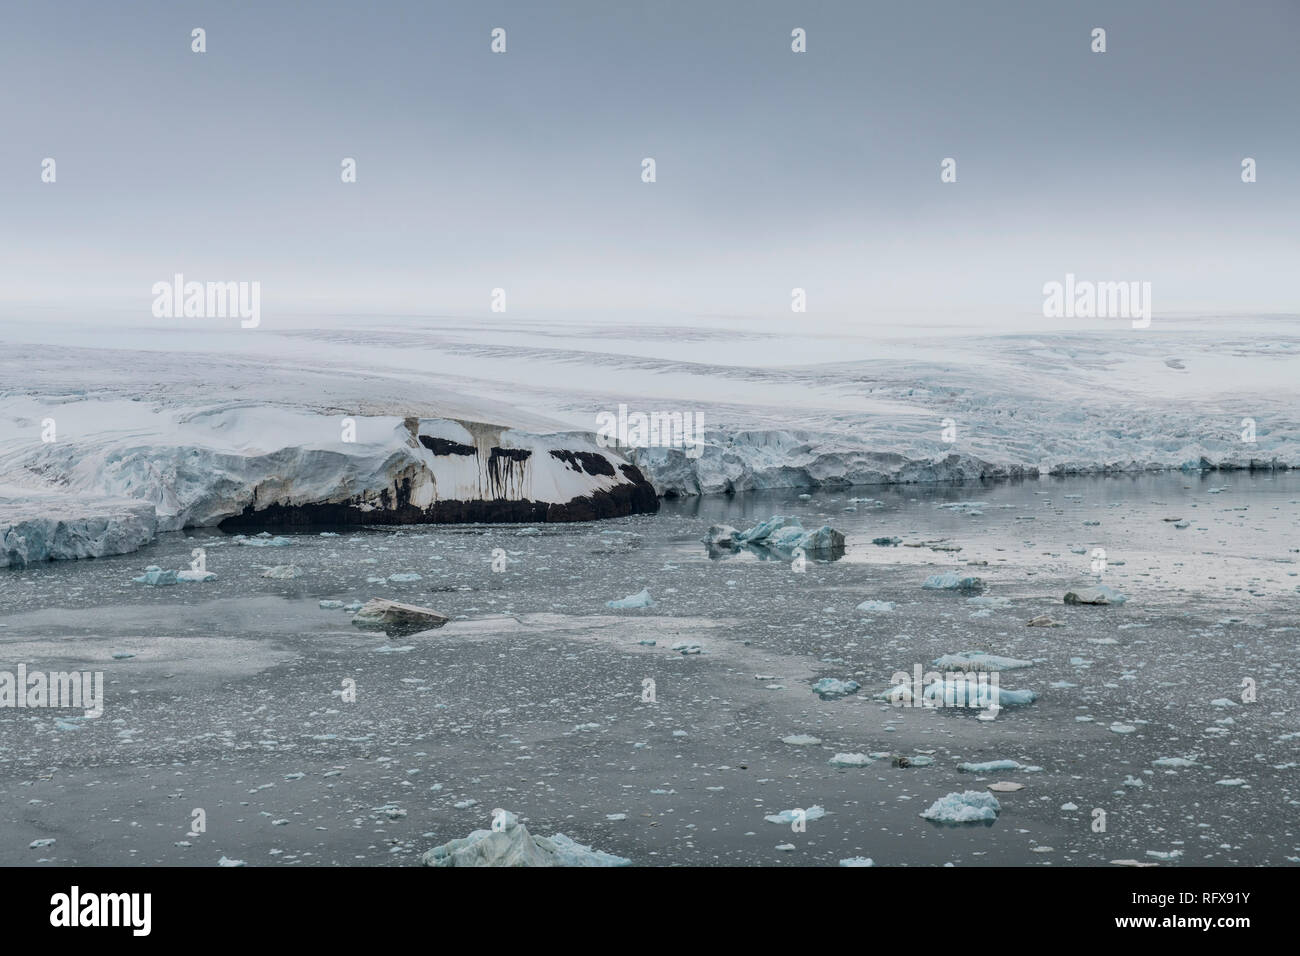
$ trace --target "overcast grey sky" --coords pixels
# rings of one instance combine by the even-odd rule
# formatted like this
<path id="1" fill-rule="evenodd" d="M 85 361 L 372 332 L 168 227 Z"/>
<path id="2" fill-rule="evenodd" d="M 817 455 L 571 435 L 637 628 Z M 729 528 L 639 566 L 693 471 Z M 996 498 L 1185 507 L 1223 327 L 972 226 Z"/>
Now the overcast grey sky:
<path id="1" fill-rule="evenodd" d="M 913 310 L 1037 310 L 1044 282 L 1064 276 L 1152 281 L 1155 310 L 1296 311 L 1300 238 L 1300 1 L 1056 2 L 534 2 L 6 2 L 0 31 L 0 257 L 5 302 L 149 310 L 151 284 L 182 271 L 188 279 L 261 281 L 264 316 L 278 309 L 486 314 L 491 288 L 506 287 L 511 313 L 659 311 L 676 314 L 788 314 L 791 287 L 807 288 L 810 313 L 870 323 Z M 491 28 L 506 28 L 508 53 L 490 53 Z M 356 157 L 359 182 L 340 182 L 342 158 Z M 939 162 L 956 158 L 958 182 L 941 184 Z M 1107 29 L 1107 53 L 1090 52 L 1092 27 Z M 1242 184 L 1240 162 L 1255 157 L 1259 182 Z M 807 29 L 807 53 L 790 52 L 792 28 Z M 191 53 L 191 28 L 207 30 L 207 53 Z M 56 158 L 57 183 L 40 182 L 42 158 Z M 655 157 L 658 182 L 641 182 L 641 159 Z"/>

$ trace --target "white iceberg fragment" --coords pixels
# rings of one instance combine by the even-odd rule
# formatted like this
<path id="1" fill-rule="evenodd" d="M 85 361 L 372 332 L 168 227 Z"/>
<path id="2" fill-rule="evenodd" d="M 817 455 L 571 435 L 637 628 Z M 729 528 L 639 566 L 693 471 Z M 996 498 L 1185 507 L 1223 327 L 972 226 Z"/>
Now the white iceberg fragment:
<path id="1" fill-rule="evenodd" d="M 892 602 L 877 600 L 867 600 L 857 605 L 856 610 L 868 613 L 887 613 L 892 612 L 895 608 L 895 604 Z"/>
<path id="2" fill-rule="evenodd" d="M 826 815 L 826 811 L 821 806 L 813 806 L 804 810 L 798 809 L 786 810 L 776 814 L 766 815 L 764 819 L 769 822 L 780 824 L 790 824 L 801 818 L 805 821 L 810 821 L 820 819 Z"/>
<path id="3" fill-rule="evenodd" d="M 862 753 L 836 753 L 828 762 L 833 766 L 849 768 L 863 767 L 868 765 L 873 762 L 873 758 L 866 754 Z"/>
<path id="4" fill-rule="evenodd" d="M 177 584 L 177 570 L 164 570 L 157 566 L 150 565 L 146 568 L 144 574 L 138 577 L 132 578 L 133 581 L 155 587 L 170 586 Z"/>
<path id="5" fill-rule="evenodd" d="M 943 655 L 932 662 L 932 666 L 944 670 L 977 671 L 1001 671 L 1025 668 L 1033 666 L 1032 662 L 1008 657 L 993 655 L 977 651 L 964 651 L 954 654 Z"/>
<path id="6" fill-rule="evenodd" d="M 631 860 L 593 849 L 559 833 L 549 837 L 533 837 L 514 814 L 502 811 L 494 815 L 493 829 L 473 831 L 467 838 L 456 839 L 427 851 L 421 858 L 422 865 L 434 867 L 618 867 L 631 865 Z"/>
<path id="7" fill-rule="evenodd" d="M 944 572 L 946 573 L 932 575 L 926 578 L 922 585 L 922 589 L 941 590 L 976 591 L 984 589 L 984 582 L 979 577 L 958 575 L 954 572 Z"/>
<path id="8" fill-rule="evenodd" d="M 834 678 L 827 677 L 816 681 L 811 688 L 824 700 L 833 700 L 855 694 L 861 688 L 857 682 L 850 680 L 845 681 Z"/>
<path id="9" fill-rule="evenodd" d="M 270 568 L 264 572 L 262 576 L 269 579 L 286 580 L 293 579 L 302 576 L 305 572 L 294 565 L 278 565 Z"/>
<path id="10" fill-rule="evenodd" d="M 929 808 L 921 813 L 921 817 L 936 823 L 956 825 L 974 823 L 991 823 L 996 820 L 1001 808 L 999 802 L 991 793 L 977 791 L 952 792 L 934 802 Z"/>
<path id="11" fill-rule="evenodd" d="M 978 763 L 962 763 L 957 766 L 957 771 L 979 774 L 1008 771 L 1040 772 L 1042 767 L 1025 765 L 1017 761 L 1009 759 L 996 760 Z"/>
<path id="12" fill-rule="evenodd" d="M 208 581 L 215 580 L 217 576 L 214 572 L 203 570 L 186 569 L 177 572 L 176 576 L 177 582 L 194 583 L 200 583 Z"/>
<path id="13" fill-rule="evenodd" d="M 654 603 L 647 588 L 621 599 L 607 601 L 606 606 L 612 609 L 638 609 L 652 607 Z"/>
<path id="14" fill-rule="evenodd" d="M 1064 604 L 1081 605 L 1122 605 L 1127 601 L 1127 597 L 1116 590 L 1106 585 L 1098 585 L 1073 589 L 1067 592 L 1064 597 Z"/>
<path id="15" fill-rule="evenodd" d="M 1189 768 L 1197 765 L 1194 759 L 1186 757 L 1162 757 L 1152 761 L 1153 766 L 1168 768 Z"/>

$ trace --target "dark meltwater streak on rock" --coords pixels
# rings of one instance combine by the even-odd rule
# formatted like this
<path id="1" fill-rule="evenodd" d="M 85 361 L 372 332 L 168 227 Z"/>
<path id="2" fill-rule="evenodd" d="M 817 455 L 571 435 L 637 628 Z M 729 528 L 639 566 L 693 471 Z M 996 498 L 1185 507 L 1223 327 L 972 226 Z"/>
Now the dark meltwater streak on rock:
<path id="1" fill-rule="evenodd" d="M 561 503 L 553 503 L 501 497 L 479 500 L 442 499 L 426 509 L 410 504 L 410 478 L 401 480 L 395 501 L 386 493 L 381 496 L 381 507 L 364 504 L 359 497 L 348 502 L 293 505 L 271 504 L 261 508 L 251 504 L 239 515 L 224 519 L 217 527 L 226 531 L 323 529 L 372 525 L 571 522 L 656 513 L 661 505 L 653 488 L 633 465 L 621 465 L 621 472 L 630 482 Z M 511 456 L 501 456 L 489 461 L 516 462 Z M 508 475 L 511 465 L 502 465 L 502 473 Z"/>

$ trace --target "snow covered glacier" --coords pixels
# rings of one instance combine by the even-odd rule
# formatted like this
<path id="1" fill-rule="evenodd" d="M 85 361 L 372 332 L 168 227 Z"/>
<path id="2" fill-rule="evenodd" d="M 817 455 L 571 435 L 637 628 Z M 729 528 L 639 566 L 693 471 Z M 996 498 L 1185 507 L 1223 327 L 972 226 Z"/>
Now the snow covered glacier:
<path id="1" fill-rule="evenodd" d="M 481 423 L 393 416 L 323 415 L 317 410 L 261 404 L 226 403 L 210 407 L 152 406 L 137 402 L 85 403 L 62 405 L 60 417 L 83 424 L 75 440 L 9 442 L 0 489 L 0 566 L 131 552 L 159 532 L 206 525 L 232 529 L 414 523 L 580 521 L 658 510 L 658 497 L 633 464 L 575 434 L 542 435 Z"/>
<path id="2" fill-rule="evenodd" d="M 121 553 L 158 532 L 188 527 L 432 522 L 585 520 L 657 509 L 657 496 L 1071 474 L 1300 466 L 1300 317 L 1159 322 L 1140 335 L 1126 328 L 1055 329 L 1036 324 L 1017 334 L 948 329 L 904 335 L 700 320 L 689 327 L 560 321 L 312 318 L 295 326 L 268 321 L 254 332 L 171 323 L 63 326 L 0 322 L 0 563 Z M 636 411 L 688 414 L 703 424 L 704 448 L 604 448 L 592 438 L 600 415 L 625 405 Z"/>

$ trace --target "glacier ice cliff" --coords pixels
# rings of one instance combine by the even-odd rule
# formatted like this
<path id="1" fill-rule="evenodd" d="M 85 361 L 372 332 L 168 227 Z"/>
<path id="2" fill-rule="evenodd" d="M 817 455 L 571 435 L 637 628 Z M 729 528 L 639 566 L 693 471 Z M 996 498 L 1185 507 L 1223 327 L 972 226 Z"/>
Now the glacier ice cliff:
<path id="1" fill-rule="evenodd" d="M 67 421 L 88 422 L 74 438 L 50 442 L 0 435 L 0 543 L 0 566 L 125 553 L 144 545 L 158 532 L 213 525 L 229 530 L 382 524 L 578 521 L 657 511 L 659 499 L 636 467 L 577 433 L 538 434 L 480 423 L 392 416 L 327 416 L 314 409 L 258 404 L 225 403 L 205 408 L 150 406 L 143 402 L 85 402 L 66 404 L 60 414 Z"/>

